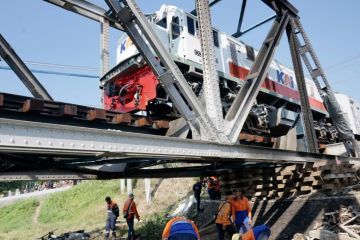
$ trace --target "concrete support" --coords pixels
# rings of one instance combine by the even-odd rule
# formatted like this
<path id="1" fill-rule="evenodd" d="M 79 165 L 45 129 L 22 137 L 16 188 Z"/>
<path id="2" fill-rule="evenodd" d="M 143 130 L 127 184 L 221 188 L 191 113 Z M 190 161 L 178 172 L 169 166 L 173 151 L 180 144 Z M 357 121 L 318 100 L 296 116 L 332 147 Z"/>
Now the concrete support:
<path id="1" fill-rule="evenodd" d="M 147 205 L 150 205 L 152 200 L 151 197 L 151 179 L 147 178 L 148 179 L 144 179 L 145 192 L 146 200 Z"/>
<path id="2" fill-rule="evenodd" d="M 126 189 L 126 186 L 125 179 L 121 179 L 120 182 L 120 189 L 121 193 L 124 193 Z"/>
<path id="3" fill-rule="evenodd" d="M 132 193 L 133 189 L 132 184 L 132 179 L 127 179 L 126 186 L 127 184 L 127 193 L 129 193 L 127 194 Z"/>

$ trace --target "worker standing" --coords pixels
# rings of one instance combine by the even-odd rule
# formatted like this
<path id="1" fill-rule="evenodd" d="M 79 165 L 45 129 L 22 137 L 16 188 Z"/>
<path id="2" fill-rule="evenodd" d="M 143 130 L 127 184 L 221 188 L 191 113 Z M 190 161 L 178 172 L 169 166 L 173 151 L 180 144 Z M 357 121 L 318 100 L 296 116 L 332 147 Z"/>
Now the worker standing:
<path id="1" fill-rule="evenodd" d="M 216 198 L 216 191 L 215 193 L 216 185 L 216 177 L 209 177 L 207 181 L 207 187 L 209 196 L 211 200 L 215 200 Z"/>
<path id="2" fill-rule="evenodd" d="M 184 217 L 176 217 L 167 222 L 162 235 L 162 240 L 200 240 L 200 237 L 197 226 L 195 225 L 193 221 L 189 220 Z"/>
<path id="3" fill-rule="evenodd" d="M 203 179 L 200 178 L 193 186 L 194 198 L 195 196 L 196 201 L 197 205 L 196 203 L 197 211 L 199 212 L 205 210 L 200 208 L 201 202 L 201 194 L 203 183 Z"/>
<path id="4" fill-rule="evenodd" d="M 220 182 L 218 178 L 219 177 L 214 177 L 214 182 L 215 188 L 214 186 L 215 195 L 215 199 L 219 199 L 220 201 L 221 197 L 221 189 Z"/>
<path id="5" fill-rule="evenodd" d="M 218 235 L 217 240 L 224 240 L 225 236 L 225 232 L 227 232 L 230 236 L 234 233 L 231 220 L 232 210 L 232 206 L 231 202 L 233 197 L 231 192 L 225 192 L 225 196 L 222 202 L 219 204 L 215 221 Z"/>
<path id="6" fill-rule="evenodd" d="M 235 222 L 237 229 L 239 232 L 241 234 L 248 231 L 250 229 L 251 223 L 251 209 L 250 205 L 249 200 L 245 197 L 243 192 L 239 190 L 235 190 L 234 192 L 235 196 L 234 200 L 232 202 L 232 214 L 233 222 Z"/>
<path id="7" fill-rule="evenodd" d="M 125 202 L 123 207 L 123 211 L 124 217 L 126 220 L 128 227 L 128 240 L 133 240 L 135 236 L 134 227 L 134 218 L 136 217 L 138 221 L 140 221 L 140 217 L 137 210 L 136 205 L 136 204 L 134 201 L 134 195 L 133 193 L 129 193 L 128 196 L 128 198 Z"/>
<path id="8" fill-rule="evenodd" d="M 115 239 L 116 238 L 116 234 L 115 230 L 116 220 L 119 215 L 119 209 L 117 203 L 114 201 L 108 196 L 105 199 L 105 200 L 107 204 L 107 218 L 105 230 L 105 239 L 109 239 L 110 233 L 110 231 L 112 231 L 112 235 Z"/>

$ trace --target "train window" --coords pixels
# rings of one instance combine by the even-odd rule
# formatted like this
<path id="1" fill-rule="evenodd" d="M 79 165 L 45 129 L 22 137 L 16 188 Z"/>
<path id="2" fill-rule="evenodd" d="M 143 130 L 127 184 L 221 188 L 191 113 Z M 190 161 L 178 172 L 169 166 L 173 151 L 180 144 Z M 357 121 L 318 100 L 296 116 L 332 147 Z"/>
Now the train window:
<path id="1" fill-rule="evenodd" d="M 187 17 L 187 26 L 189 34 L 194 35 L 195 35 L 195 23 L 194 19 L 188 16 Z"/>
<path id="2" fill-rule="evenodd" d="M 180 35 L 179 17 L 173 17 L 172 20 L 172 39 L 177 39 Z"/>
<path id="3" fill-rule="evenodd" d="M 214 45 L 217 47 L 219 47 L 219 45 L 218 32 L 214 30 L 213 31 Z"/>
<path id="4" fill-rule="evenodd" d="M 161 27 L 166 29 L 167 27 L 167 17 L 165 17 L 163 18 L 156 23 L 157 25 Z"/>
<path id="5" fill-rule="evenodd" d="M 253 61 L 255 60 L 255 54 L 254 49 L 250 46 L 246 45 L 246 49 L 247 57 L 248 60 Z"/>

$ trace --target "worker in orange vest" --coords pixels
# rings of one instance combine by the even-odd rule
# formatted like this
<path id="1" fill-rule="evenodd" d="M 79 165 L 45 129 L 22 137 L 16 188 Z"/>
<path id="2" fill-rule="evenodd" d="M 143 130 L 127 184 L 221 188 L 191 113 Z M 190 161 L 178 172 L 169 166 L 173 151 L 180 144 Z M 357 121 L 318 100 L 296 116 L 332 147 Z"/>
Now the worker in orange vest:
<path id="1" fill-rule="evenodd" d="M 186 217 L 174 217 L 174 218 L 167 222 L 162 235 L 162 240 L 200 240 L 200 237 L 198 229 L 194 222 L 185 218 Z"/>
<path id="2" fill-rule="evenodd" d="M 242 235 L 238 234 L 234 234 L 232 238 L 232 240 L 268 240 L 271 234 L 270 228 L 266 225 L 264 224 L 255 227 L 251 229 L 251 228 L 245 233 Z"/>
<path id="3" fill-rule="evenodd" d="M 115 228 L 116 220 L 119 215 L 119 209 L 117 203 L 114 201 L 108 196 L 105 199 L 105 200 L 107 204 L 107 213 L 108 213 L 105 229 L 105 239 L 109 239 L 110 231 L 112 231 L 112 235 L 115 239 L 116 237 Z"/>
<path id="4" fill-rule="evenodd" d="M 135 235 L 134 228 L 134 218 L 136 217 L 138 221 L 140 221 L 140 217 L 137 210 L 136 205 L 136 204 L 134 201 L 134 196 L 133 192 L 128 194 L 128 198 L 125 202 L 123 207 L 123 211 L 124 217 L 126 220 L 128 227 L 128 238 L 126 239 L 130 240 L 134 239 Z"/>
<path id="5" fill-rule="evenodd" d="M 221 199 L 219 198 L 221 197 L 220 190 L 220 183 L 217 177 L 215 176 L 211 176 L 207 181 L 207 187 L 209 196 L 211 200 Z"/>
<path id="6" fill-rule="evenodd" d="M 243 191 L 237 190 L 234 191 L 235 196 L 234 200 L 232 202 L 232 217 L 233 221 L 236 225 L 237 229 L 238 230 L 240 234 L 244 233 L 248 231 L 251 225 L 251 218 L 252 216 L 251 211 L 251 207 L 249 201 L 244 195 Z"/>
<path id="7" fill-rule="evenodd" d="M 225 236 L 225 232 L 226 232 L 231 236 L 234 232 L 232 225 L 231 219 L 232 211 L 232 204 L 231 202 L 233 198 L 232 192 L 225 192 L 225 196 L 223 201 L 219 204 L 217 211 L 215 222 L 218 234 L 217 240 L 224 240 Z"/>

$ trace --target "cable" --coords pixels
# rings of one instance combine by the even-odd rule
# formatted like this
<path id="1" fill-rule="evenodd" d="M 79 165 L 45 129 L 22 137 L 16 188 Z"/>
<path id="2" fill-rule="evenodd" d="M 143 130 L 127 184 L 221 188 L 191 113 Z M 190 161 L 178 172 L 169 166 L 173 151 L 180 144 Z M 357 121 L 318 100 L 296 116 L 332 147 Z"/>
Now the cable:
<path id="1" fill-rule="evenodd" d="M 324 69 L 328 72 L 335 72 L 340 70 L 344 68 L 345 68 L 346 65 L 349 65 L 349 63 L 353 64 L 358 61 L 360 60 L 360 54 L 359 54 L 347 59 L 343 60 Z"/>
<path id="2" fill-rule="evenodd" d="M 32 61 L 23 61 L 28 64 L 41 66 L 54 67 L 70 69 L 83 70 L 95 71 L 99 71 L 99 69 L 91 67 L 77 66 L 68 65 L 60 64 L 48 63 Z"/>
<path id="3" fill-rule="evenodd" d="M 46 74 L 53 75 L 59 75 L 66 76 L 77 77 L 88 78 L 92 78 L 99 79 L 100 77 L 96 75 L 79 74 L 73 73 L 58 72 L 54 71 L 48 71 L 42 70 L 30 69 L 31 72 L 36 73 Z M 11 71 L 13 70 L 9 67 L 0 66 L 0 70 L 11 70 Z"/>

